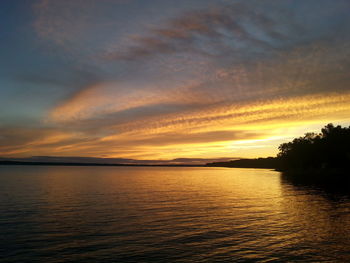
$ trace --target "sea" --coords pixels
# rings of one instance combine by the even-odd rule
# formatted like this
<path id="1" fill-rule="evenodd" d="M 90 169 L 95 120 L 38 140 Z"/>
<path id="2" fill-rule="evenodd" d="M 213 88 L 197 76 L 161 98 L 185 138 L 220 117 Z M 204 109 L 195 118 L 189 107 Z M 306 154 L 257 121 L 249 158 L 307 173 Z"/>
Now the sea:
<path id="1" fill-rule="evenodd" d="M 47 166 L 0 166 L 0 262 L 43 262 L 47 263 L 70 262 L 255 262 L 350 262 L 350 197 L 348 193 L 327 190 L 322 187 L 291 183 L 278 172 L 266 169 L 248 169 L 201 167 L 141 167 Z"/>

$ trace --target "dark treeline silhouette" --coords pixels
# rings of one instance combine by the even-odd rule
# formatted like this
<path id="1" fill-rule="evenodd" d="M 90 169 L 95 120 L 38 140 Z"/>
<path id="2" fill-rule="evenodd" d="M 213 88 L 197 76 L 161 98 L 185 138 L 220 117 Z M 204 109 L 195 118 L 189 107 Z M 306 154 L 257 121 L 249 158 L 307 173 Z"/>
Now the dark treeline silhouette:
<path id="1" fill-rule="evenodd" d="M 350 161 L 350 127 L 335 126 L 332 124 L 328 124 L 318 134 L 312 133 L 306 133 L 305 136 L 294 139 L 292 142 L 284 143 L 279 146 L 279 153 L 277 157 L 280 161 L 280 169 L 284 178 L 295 184 L 317 184 L 330 189 L 338 189 L 343 188 L 349 191 L 350 181 L 350 171 L 349 167 Z"/>
<path id="2" fill-rule="evenodd" d="M 322 129 L 320 133 L 306 133 L 305 136 L 297 138 L 290 142 L 284 143 L 279 146 L 279 152 L 277 157 L 262 158 L 254 159 L 244 159 L 227 162 L 215 163 L 208 164 L 208 166 L 234 167 L 251 168 L 272 168 L 282 171 L 286 174 L 295 177 L 309 178 L 324 177 L 339 175 L 343 177 L 350 178 L 346 175 L 350 172 L 349 166 L 350 162 L 350 127 L 335 126 L 332 124 L 328 124 Z"/>
<path id="3" fill-rule="evenodd" d="M 284 170 L 298 170 L 321 169 L 325 170 L 332 169 L 347 169 L 350 163 L 350 127 L 348 128 L 329 124 L 323 128 L 319 134 L 313 133 L 306 133 L 305 136 L 294 139 L 292 142 L 284 143 L 279 146 L 279 152 L 278 157 L 281 161 L 281 168 Z"/>
<path id="4" fill-rule="evenodd" d="M 269 157 L 267 158 L 247 159 L 231 160 L 233 161 L 225 162 L 220 162 L 208 163 L 207 166 L 216 167 L 225 167 L 246 168 L 262 168 L 275 169 L 280 166 L 280 162 L 278 158 L 273 157 Z"/>

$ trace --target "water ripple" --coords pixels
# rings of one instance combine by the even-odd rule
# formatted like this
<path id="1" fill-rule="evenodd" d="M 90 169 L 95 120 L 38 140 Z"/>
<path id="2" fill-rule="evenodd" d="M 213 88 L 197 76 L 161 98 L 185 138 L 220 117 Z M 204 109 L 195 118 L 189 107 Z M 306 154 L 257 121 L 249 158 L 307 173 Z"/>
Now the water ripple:
<path id="1" fill-rule="evenodd" d="M 279 172 L 249 169 L 193 168 L 86 167 L 5 167 L 0 167 L 0 248 L 1 262 L 194 262 L 350 262 L 350 198 L 345 195 L 337 196 L 328 194 L 319 189 L 296 186 L 281 180 Z"/>

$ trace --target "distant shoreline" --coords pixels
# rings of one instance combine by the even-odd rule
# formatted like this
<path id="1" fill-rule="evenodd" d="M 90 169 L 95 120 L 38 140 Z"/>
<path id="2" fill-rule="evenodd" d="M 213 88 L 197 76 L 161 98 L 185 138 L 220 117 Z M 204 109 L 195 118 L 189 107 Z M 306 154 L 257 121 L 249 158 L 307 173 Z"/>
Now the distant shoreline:
<path id="1" fill-rule="evenodd" d="M 119 167 L 117 166 L 136 167 L 209 167 L 230 168 L 263 169 L 267 169 L 271 170 L 272 169 L 278 171 L 276 167 L 267 166 L 267 167 L 255 165 L 232 166 L 232 162 L 209 163 L 205 164 L 147 164 L 130 164 L 116 163 L 112 164 L 108 163 L 90 163 L 68 162 L 40 162 L 18 161 L 0 161 L 0 165 L 6 166 L 10 165 L 21 166 L 112 166 Z M 248 160 L 254 160 L 253 158 Z M 243 161 L 247 159 L 242 159 Z"/>
<path id="2" fill-rule="evenodd" d="M 234 160 L 227 162 L 219 162 L 207 163 L 206 166 L 213 167 L 218 167 L 237 168 L 245 168 L 266 169 L 271 169 L 280 170 L 281 166 L 280 161 L 278 158 L 274 157 L 268 157 L 266 158 L 246 159 L 242 159 Z"/>
<path id="3" fill-rule="evenodd" d="M 28 165 L 29 166 L 112 166 L 119 167 L 117 166 L 136 167 L 211 167 L 230 168 L 263 169 L 273 169 L 278 171 L 278 168 L 270 164 L 266 165 L 266 159 L 270 159 L 271 158 L 247 159 L 241 159 L 229 162 L 220 162 L 201 164 L 135 164 L 113 163 L 93 163 L 71 162 L 45 162 L 39 161 L 41 162 L 29 161 L 14 161 L 8 160 L 4 161 L 0 161 L 0 166 L 14 165 L 19 166 L 23 165 L 24 166 Z M 255 161 L 259 160 L 258 163 Z"/>
<path id="4" fill-rule="evenodd" d="M 179 164 L 121 164 L 95 163 L 81 163 L 59 162 L 32 162 L 10 161 L 0 161 L 0 165 L 11 165 L 22 166 L 20 165 L 26 166 L 24 165 L 33 166 L 123 166 L 144 167 L 208 167 L 205 164 L 201 165 Z"/>

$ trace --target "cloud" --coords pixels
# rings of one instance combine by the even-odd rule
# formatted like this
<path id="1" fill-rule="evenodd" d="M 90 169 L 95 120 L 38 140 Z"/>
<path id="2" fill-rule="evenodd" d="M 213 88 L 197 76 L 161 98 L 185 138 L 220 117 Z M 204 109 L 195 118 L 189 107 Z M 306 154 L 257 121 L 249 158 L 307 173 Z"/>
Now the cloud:
<path id="1" fill-rule="evenodd" d="M 85 36 L 86 33 L 94 21 L 91 21 L 91 18 L 99 18 L 98 13 L 102 11 L 101 7 L 113 3 L 109 0 L 63 0 L 59 1 L 51 0 L 38 0 L 33 5 L 33 11 L 36 17 L 33 26 L 38 36 L 44 39 L 50 40 L 61 47 L 74 48 L 77 41 Z M 113 1 L 116 3 L 119 1 Z"/>
<path id="2" fill-rule="evenodd" d="M 75 121 L 63 126 L 67 126 L 72 130 L 81 134 L 70 141 L 63 141 L 54 145 L 55 147 L 50 146 L 52 153 L 67 156 L 81 155 L 138 158 L 167 158 L 171 160 L 171 156 L 223 156 L 224 152 L 229 152 L 234 142 L 245 140 L 259 140 L 276 137 L 275 130 L 285 128 L 316 123 L 324 123 L 336 120 L 348 120 L 350 93 L 342 94 L 330 93 L 316 96 L 315 95 L 296 97 L 288 99 L 263 100 L 255 103 L 235 105 L 214 105 L 198 110 L 191 110 L 183 113 L 175 112 L 164 114 L 156 114 L 139 119 L 126 118 L 121 122 L 112 118 L 98 119 L 94 118 L 87 121 Z M 278 136 L 291 137 L 289 133 L 283 133 Z M 244 145 L 238 145 L 242 149 L 249 149 Z M 260 146 L 255 144 L 255 149 Z"/>
<path id="3" fill-rule="evenodd" d="M 152 146 L 181 145 L 196 145 L 206 143 L 221 142 L 238 140 L 263 137 L 266 134 L 257 132 L 250 131 L 228 130 L 224 130 L 206 131 L 202 132 L 194 131 L 195 132 L 187 131 L 187 132 L 182 130 L 177 132 L 176 131 L 152 134 L 147 135 L 143 134 L 140 137 L 140 134 L 130 134 L 126 135 L 132 140 L 125 140 L 125 136 L 108 136 L 101 139 L 102 142 L 117 143 L 120 145 L 129 146 Z"/>
<path id="4" fill-rule="evenodd" d="M 21 127 L 0 129 L 2 149 L 0 154 L 15 155 L 34 154 L 72 156 L 100 156 L 138 158 L 159 158 L 217 156 L 232 155 L 233 143 L 244 140 L 262 140 L 276 137 L 275 130 L 284 127 L 349 119 L 350 43 L 346 36 L 348 22 L 341 10 L 350 6 L 343 0 L 330 4 L 325 1 L 248 1 L 237 1 L 224 5 L 219 1 L 191 6 L 186 12 L 169 12 L 163 16 L 163 10 L 157 11 L 158 20 L 137 20 L 135 14 L 122 21 L 118 15 L 132 9 L 116 8 L 116 1 L 79 0 L 67 1 L 41 0 L 34 7 L 36 18 L 34 26 L 41 41 L 55 46 L 70 59 L 67 67 L 51 74 L 23 74 L 18 78 L 23 82 L 45 87 L 52 85 L 60 86 L 65 95 L 52 104 L 44 122 L 32 129 Z M 265 140 L 263 144 L 254 145 L 255 148 L 270 144 L 271 140 Z M 241 145 L 247 149 L 253 145 Z"/>
<path id="5" fill-rule="evenodd" d="M 34 154 L 39 154 L 43 152 L 51 151 L 54 152 L 56 148 L 63 144 L 64 145 L 84 140 L 84 138 L 80 132 L 65 131 L 60 129 L 41 127 L 20 127 L 12 127 L 0 128 L 0 156 L 12 156 L 16 155 L 20 156 L 24 154 L 25 155 L 29 153 Z"/>
<path id="6" fill-rule="evenodd" d="M 209 10 L 191 11 L 184 14 L 168 22 L 166 27 L 153 28 L 148 35 L 132 35 L 127 43 L 130 46 L 117 51 L 111 51 L 106 55 L 109 59 L 124 60 L 135 60 L 162 54 L 169 54 L 177 52 L 182 53 L 197 53 L 210 56 L 214 55 L 218 56 L 228 51 L 236 51 L 244 49 L 246 52 L 252 49 L 250 53 L 259 52 L 259 49 L 269 50 L 274 48 L 269 39 L 276 39 L 280 40 L 288 37 L 273 29 L 276 23 L 273 19 L 261 12 L 257 12 L 253 9 L 249 9 L 247 4 L 237 3 L 229 6 L 213 8 Z M 264 37 L 258 36 L 249 30 L 246 19 L 261 31 Z"/>
<path id="7" fill-rule="evenodd" d="M 50 115 L 50 119 L 59 122 L 83 121 L 87 123 L 91 120 L 91 126 L 97 123 L 103 125 L 103 122 L 116 125 L 143 120 L 148 123 L 159 122 L 156 115 L 171 122 L 178 118 L 185 120 L 194 115 L 215 115 L 218 119 L 222 118 L 222 112 L 227 112 L 237 108 L 248 108 L 253 105 L 275 101 L 289 101 L 295 98 L 303 101 L 303 97 L 320 99 L 325 93 L 336 97 L 349 90 L 350 79 L 348 75 L 350 54 L 349 44 L 345 43 L 331 46 L 326 43 L 316 43 L 302 47 L 298 47 L 282 53 L 276 58 L 255 63 L 242 64 L 223 67 L 212 66 L 212 71 L 198 75 L 196 79 L 181 83 L 152 80 L 152 81 L 109 82 L 88 86 L 53 109 Z"/>
<path id="8" fill-rule="evenodd" d="M 226 57 L 229 52 L 229 59 L 241 60 L 261 58 L 290 48 L 296 45 L 303 45 L 315 40 L 339 38 L 340 34 L 349 33 L 347 27 L 343 24 L 350 21 L 339 20 L 337 15 L 350 6 L 348 2 L 341 0 L 331 5 L 326 1 L 310 1 L 306 3 L 298 0 L 298 9 L 293 8 L 293 1 L 278 2 L 274 1 L 237 1 L 233 3 L 224 5 L 220 4 L 205 8 L 186 12 L 174 18 L 164 22 L 164 26 L 150 26 L 149 30 L 140 34 L 130 35 L 122 47 L 119 42 L 115 47 L 111 46 L 109 52 L 106 53 L 106 58 L 113 60 L 125 60 L 134 61 L 148 59 L 163 55 L 170 55 L 175 53 L 207 56 L 212 59 L 218 57 Z M 335 21 L 325 25 L 323 18 Z M 319 10 L 314 6 L 319 5 Z M 328 14 L 321 11 L 327 10 Z M 335 30 L 340 33 L 335 35 Z M 310 10 L 311 6 L 316 10 Z"/>
<path id="9" fill-rule="evenodd" d="M 213 67 L 213 72 L 184 84 L 164 82 L 120 82 L 100 83 L 95 86 L 89 86 L 53 109 L 50 115 L 51 122 L 58 125 L 69 125 L 72 129 L 94 135 L 94 139 L 81 143 L 64 146 L 60 149 L 61 153 L 86 152 L 90 154 L 136 158 L 146 158 L 153 155 L 159 158 L 171 158 L 171 156 L 202 156 L 206 150 L 222 156 L 222 151 L 229 151 L 228 145 L 240 140 L 268 138 L 273 136 L 273 130 L 289 126 L 331 122 L 335 120 L 346 120 L 350 107 L 350 95 L 348 89 L 348 44 L 339 44 L 332 47 L 327 43 L 317 42 L 303 47 L 298 47 L 281 53 L 278 58 L 252 64 L 217 68 Z M 253 147 L 240 145 L 243 150 Z M 255 145 L 254 149 L 267 146 Z"/>
<path id="10" fill-rule="evenodd" d="M 54 108 L 50 116 L 55 121 L 63 121 L 80 120 L 98 117 L 105 115 L 110 118 L 110 114 L 140 108 L 147 111 L 147 107 L 159 107 L 160 105 L 171 106 L 182 105 L 203 104 L 208 101 L 199 93 L 189 93 L 191 89 L 197 83 L 189 83 L 183 86 L 164 89 L 155 85 L 151 85 L 136 83 L 115 83 L 100 83 L 96 85 L 89 86 L 63 102 L 58 106 Z M 142 85 L 141 88 L 136 85 Z"/>

